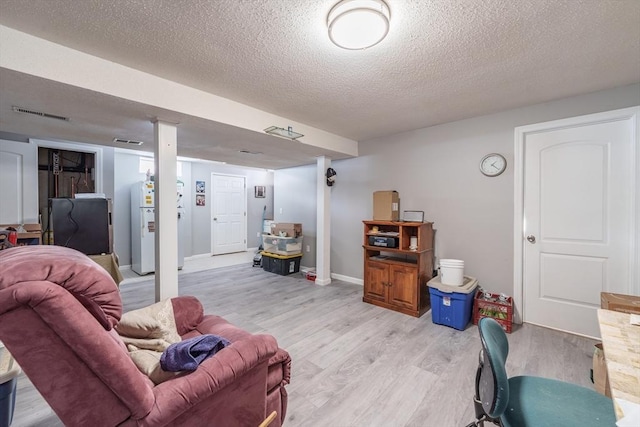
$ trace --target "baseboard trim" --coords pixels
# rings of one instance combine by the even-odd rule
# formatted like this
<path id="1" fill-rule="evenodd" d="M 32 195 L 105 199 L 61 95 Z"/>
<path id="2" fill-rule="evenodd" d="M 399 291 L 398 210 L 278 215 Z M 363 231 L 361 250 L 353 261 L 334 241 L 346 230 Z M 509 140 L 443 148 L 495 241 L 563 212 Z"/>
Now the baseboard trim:
<path id="1" fill-rule="evenodd" d="M 210 257 L 213 255 L 210 253 L 205 253 L 203 254 L 198 254 L 187 257 L 184 258 L 185 261 L 190 260 L 198 259 L 201 258 Z"/>
<path id="2" fill-rule="evenodd" d="M 361 286 L 365 285 L 363 279 L 356 278 L 349 276 L 333 273 L 330 274 L 331 279 L 343 281 L 349 283 L 356 284 Z M 310 270 L 314 270 L 315 272 L 315 267 L 300 266 L 300 272 L 303 274 Z M 326 283 L 318 283 L 318 279 L 316 279 L 316 284 L 325 285 L 331 283 L 330 279 L 325 280 Z"/>
<path id="3" fill-rule="evenodd" d="M 333 273 L 331 273 L 331 278 L 354 284 L 356 284 L 361 286 L 365 285 L 363 279 L 356 278 L 349 276 Z"/>
<path id="4" fill-rule="evenodd" d="M 316 279 L 315 282 L 316 285 L 324 286 L 329 284 L 331 283 L 331 279 L 329 278 L 330 279 L 319 280 L 321 279 Z"/>

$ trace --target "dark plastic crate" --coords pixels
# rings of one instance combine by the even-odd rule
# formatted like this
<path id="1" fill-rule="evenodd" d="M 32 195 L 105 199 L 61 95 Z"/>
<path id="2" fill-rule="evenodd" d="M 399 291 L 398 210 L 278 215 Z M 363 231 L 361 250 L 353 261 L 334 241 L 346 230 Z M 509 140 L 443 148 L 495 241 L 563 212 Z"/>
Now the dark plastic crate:
<path id="1" fill-rule="evenodd" d="M 263 270 L 269 272 L 285 276 L 290 274 L 299 273 L 302 255 L 288 256 L 280 256 L 263 252 L 262 255 L 262 266 Z"/>

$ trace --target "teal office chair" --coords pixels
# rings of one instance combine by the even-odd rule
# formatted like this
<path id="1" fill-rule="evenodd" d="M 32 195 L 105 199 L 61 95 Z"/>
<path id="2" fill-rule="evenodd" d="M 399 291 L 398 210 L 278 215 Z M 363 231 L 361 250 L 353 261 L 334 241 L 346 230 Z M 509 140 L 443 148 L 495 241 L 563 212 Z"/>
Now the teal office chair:
<path id="1" fill-rule="evenodd" d="M 576 385 L 551 379 L 528 376 L 507 377 L 505 366 L 509 349 L 507 337 L 500 325 L 493 318 L 481 318 L 478 325 L 482 346 L 479 356 L 479 364 L 476 374 L 474 405 L 477 419 L 466 427 L 483 427 L 486 421 L 505 427 L 559 426 L 568 427 L 604 427 L 615 426 L 616 420 L 612 400 L 590 389 Z"/>

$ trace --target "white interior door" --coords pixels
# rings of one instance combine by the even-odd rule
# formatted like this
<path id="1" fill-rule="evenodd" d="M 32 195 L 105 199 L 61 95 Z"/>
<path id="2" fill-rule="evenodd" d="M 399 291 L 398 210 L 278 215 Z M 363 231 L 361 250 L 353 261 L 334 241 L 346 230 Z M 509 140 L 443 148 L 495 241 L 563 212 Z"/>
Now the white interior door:
<path id="1" fill-rule="evenodd" d="M 245 177 L 225 175 L 212 174 L 213 199 L 212 204 L 212 254 L 216 255 L 242 251 L 246 251 L 246 198 L 246 190 Z"/>
<path id="2" fill-rule="evenodd" d="M 0 140 L 0 195 L 0 224 L 38 223 L 38 201 L 37 160 L 37 146 L 32 143 L 24 143 L 4 140 Z"/>
<path id="3" fill-rule="evenodd" d="M 600 334 L 595 310 L 600 306 L 600 292 L 632 293 L 634 238 L 635 149 L 637 144 L 635 116 L 612 120 L 607 117 L 592 115 L 583 119 L 573 119 L 571 124 L 562 121 L 539 125 L 535 132 L 525 133 L 523 140 L 524 167 L 523 286 L 523 321 L 596 338 Z"/>

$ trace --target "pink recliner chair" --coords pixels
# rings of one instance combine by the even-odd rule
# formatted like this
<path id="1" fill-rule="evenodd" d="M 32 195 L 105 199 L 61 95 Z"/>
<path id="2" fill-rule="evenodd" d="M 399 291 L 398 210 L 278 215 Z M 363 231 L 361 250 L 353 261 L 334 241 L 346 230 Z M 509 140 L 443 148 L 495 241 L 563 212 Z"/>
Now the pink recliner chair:
<path id="1" fill-rule="evenodd" d="M 203 362 L 193 372 L 178 376 L 156 385 L 135 366 L 120 339 L 113 329 L 122 315 L 122 305 L 118 289 L 108 273 L 82 253 L 58 246 L 26 246 L 0 251 L 0 338 L 36 387 L 66 426 L 76 426 L 257 426 L 275 410 L 278 414 L 269 427 L 279 427 L 285 418 L 288 397 L 284 387 L 289 382 L 291 361 L 287 352 L 279 348 L 274 337 L 267 335 L 253 335 L 234 326 L 217 316 L 205 316 L 198 300 L 192 297 L 179 297 L 171 300 L 178 333 L 185 339 L 201 334 L 215 334 L 226 338 L 231 344 Z"/>

